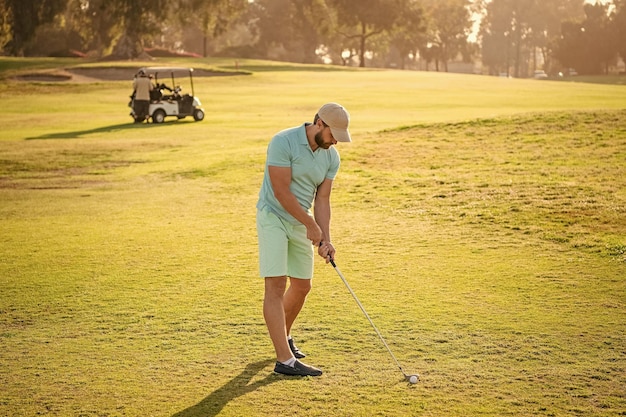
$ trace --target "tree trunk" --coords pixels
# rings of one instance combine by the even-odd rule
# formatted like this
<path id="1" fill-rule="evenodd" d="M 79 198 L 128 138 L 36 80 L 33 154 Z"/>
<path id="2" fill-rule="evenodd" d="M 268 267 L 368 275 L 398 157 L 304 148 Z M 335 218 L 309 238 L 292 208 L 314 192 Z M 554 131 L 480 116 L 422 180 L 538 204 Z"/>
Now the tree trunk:
<path id="1" fill-rule="evenodd" d="M 365 23 L 361 23 L 362 30 L 360 40 L 360 50 L 359 59 L 360 57 L 359 67 L 365 67 L 365 57 L 366 31 L 366 27 Z"/>

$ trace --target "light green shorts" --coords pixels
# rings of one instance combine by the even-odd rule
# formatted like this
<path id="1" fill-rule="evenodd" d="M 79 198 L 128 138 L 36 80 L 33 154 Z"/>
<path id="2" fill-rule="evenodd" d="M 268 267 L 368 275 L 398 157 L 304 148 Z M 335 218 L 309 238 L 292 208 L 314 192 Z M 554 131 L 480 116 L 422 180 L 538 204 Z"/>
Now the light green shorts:
<path id="1" fill-rule="evenodd" d="M 267 210 L 257 210 L 257 228 L 259 247 L 259 264 L 261 277 L 270 277 L 287 276 L 302 279 L 310 279 L 313 275 L 314 253 L 313 245 L 306 235 L 306 228 L 303 224 L 294 225 L 281 219 L 273 213 Z"/>

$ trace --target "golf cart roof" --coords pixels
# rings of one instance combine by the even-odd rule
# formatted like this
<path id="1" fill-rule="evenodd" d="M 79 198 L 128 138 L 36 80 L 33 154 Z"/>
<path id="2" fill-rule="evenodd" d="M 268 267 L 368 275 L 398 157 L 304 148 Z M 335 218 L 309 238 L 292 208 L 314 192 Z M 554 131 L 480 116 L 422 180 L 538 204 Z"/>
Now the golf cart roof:
<path id="1" fill-rule="evenodd" d="M 193 72 L 193 68 L 185 67 L 143 67 L 139 69 L 142 70 L 148 75 L 152 74 L 161 73 L 183 73 L 187 74 Z"/>

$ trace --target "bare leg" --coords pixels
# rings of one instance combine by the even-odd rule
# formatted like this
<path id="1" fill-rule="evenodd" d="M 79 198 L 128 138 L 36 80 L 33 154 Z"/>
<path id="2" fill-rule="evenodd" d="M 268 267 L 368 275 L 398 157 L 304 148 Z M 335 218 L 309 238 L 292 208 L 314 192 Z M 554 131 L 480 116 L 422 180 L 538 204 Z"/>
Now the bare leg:
<path id="1" fill-rule="evenodd" d="M 290 278 L 290 285 L 284 296 L 284 307 L 286 330 L 286 334 L 290 335 L 291 328 L 302 308 L 305 302 L 306 298 L 312 287 L 311 279 L 302 279 Z"/>
<path id="2" fill-rule="evenodd" d="M 288 345 L 284 301 L 287 277 L 282 275 L 281 277 L 269 277 L 265 278 L 265 294 L 263 306 L 263 312 L 268 331 L 276 352 L 277 360 L 281 362 L 289 360 L 293 355 Z"/>

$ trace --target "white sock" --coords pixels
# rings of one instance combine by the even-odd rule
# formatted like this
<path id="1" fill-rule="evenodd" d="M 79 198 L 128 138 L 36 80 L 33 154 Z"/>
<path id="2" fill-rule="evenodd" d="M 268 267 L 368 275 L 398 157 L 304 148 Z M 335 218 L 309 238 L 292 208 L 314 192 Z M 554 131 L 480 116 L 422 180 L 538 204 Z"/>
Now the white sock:
<path id="1" fill-rule="evenodd" d="M 296 359 L 297 358 L 293 357 L 288 360 L 280 363 L 290 367 L 293 367 L 296 361 Z"/>
<path id="2" fill-rule="evenodd" d="M 292 336 L 290 335 L 288 335 L 288 340 L 292 340 Z"/>

